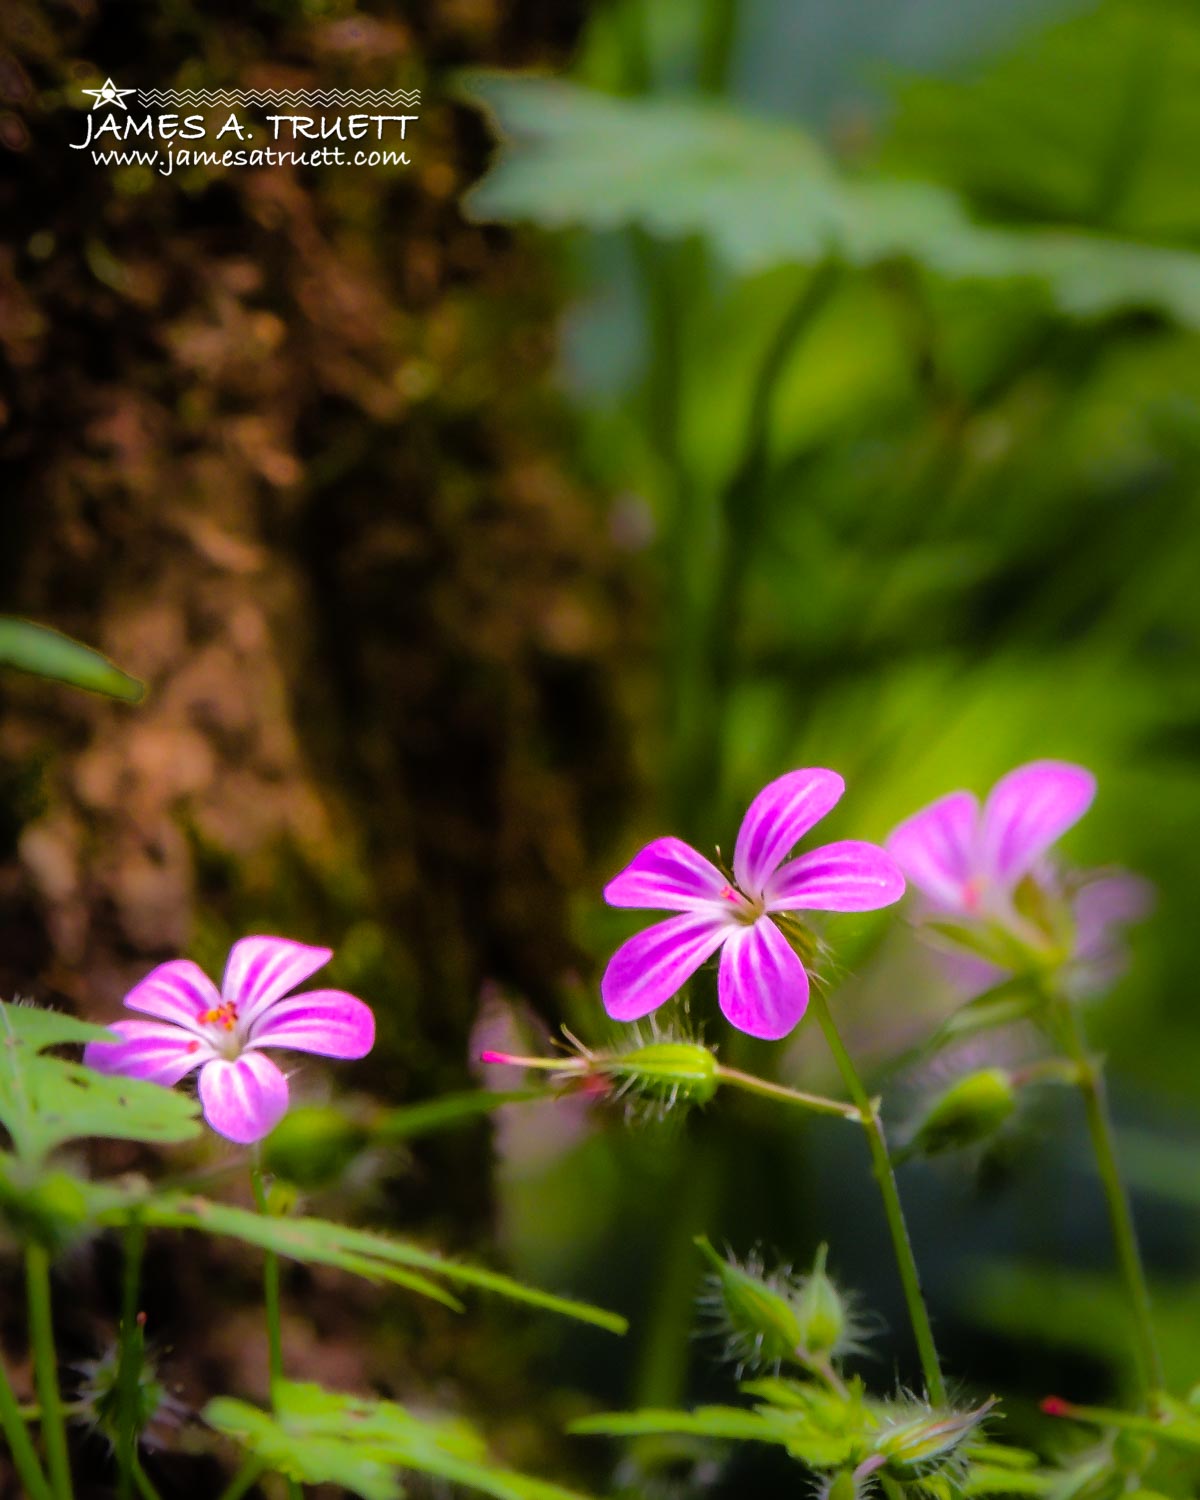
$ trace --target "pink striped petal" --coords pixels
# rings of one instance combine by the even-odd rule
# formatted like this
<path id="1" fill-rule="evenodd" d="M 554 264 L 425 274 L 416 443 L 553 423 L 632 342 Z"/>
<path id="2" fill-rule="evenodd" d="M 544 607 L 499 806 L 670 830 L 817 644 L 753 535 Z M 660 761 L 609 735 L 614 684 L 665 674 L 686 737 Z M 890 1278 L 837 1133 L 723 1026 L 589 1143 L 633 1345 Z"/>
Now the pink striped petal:
<path id="1" fill-rule="evenodd" d="M 240 1020 L 244 1026 L 274 1001 L 282 998 L 327 963 L 332 956 L 331 949 L 310 946 L 279 937 L 251 936 L 240 940 L 233 945 L 227 962 L 222 985 L 223 997 L 237 1006 Z"/>
<path id="2" fill-rule="evenodd" d="M 807 1008 L 810 982 L 800 960 L 777 926 L 765 917 L 748 927 L 739 927 L 729 938 L 722 953 L 718 981 L 719 1001 L 723 1013 L 734 1027 L 754 1037 L 772 1040 L 784 1037 L 796 1026 Z"/>
<path id="3" fill-rule="evenodd" d="M 1126 871 L 1119 871 L 1099 876 L 1084 883 L 1075 894 L 1073 905 L 1075 924 L 1075 957 L 1083 959 L 1094 957 L 1116 938 L 1118 929 L 1142 920 L 1154 909 L 1155 891 L 1150 881 Z"/>
<path id="4" fill-rule="evenodd" d="M 625 942 L 611 958 L 601 982 L 601 996 L 608 1014 L 618 1021 L 631 1021 L 646 1015 L 670 998 L 734 931 L 737 925 L 706 913 L 689 913 L 660 922 Z"/>
<path id="5" fill-rule="evenodd" d="M 1004 885 L 1015 885 L 1059 837 L 1083 816 L 1095 796 L 1096 778 L 1083 767 L 1057 761 L 1039 761 L 1017 768 L 1001 779 L 990 793 L 983 813 L 982 854 L 985 869 Z"/>
<path id="6" fill-rule="evenodd" d="M 275 1003 L 259 1015 L 250 1032 L 248 1048 L 278 1047 L 346 1059 L 361 1058 L 371 1051 L 375 1035 L 375 1024 L 372 1011 L 365 1003 L 350 994 L 333 990 L 320 990 L 289 997 Z"/>
<path id="7" fill-rule="evenodd" d="M 630 908 L 654 908 L 670 910 L 694 910 L 722 900 L 722 893 L 729 887 L 726 878 L 709 860 L 683 841 L 672 837 L 664 837 L 647 844 L 634 858 L 605 888 L 604 899 L 612 906 Z"/>
<path id="8" fill-rule="evenodd" d="M 93 1042 L 86 1046 L 83 1057 L 84 1064 L 106 1074 L 119 1074 L 168 1086 L 174 1085 L 195 1068 L 216 1055 L 211 1046 L 183 1028 L 159 1022 L 120 1021 L 107 1028 L 123 1037 L 119 1043 Z"/>
<path id="9" fill-rule="evenodd" d="M 968 791 L 956 791 L 939 799 L 902 822 L 887 839 L 885 847 L 909 881 L 939 907 L 960 912 L 969 907 L 967 883 L 978 874 L 979 809 L 976 797 Z"/>
<path id="10" fill-rule="evenodd" d="M 784 864 L 768 880 L 764 896 L 768 912 L 807 909 L 841 912 L 874 910 L 898 902 L 905 890 L 904 878 L 897 864 L 879 846 L 863 841 L 839 841 L 816 849 Z"/>
<path id="11" fill-rule="evenodd" d="M 202 1069 L 199 1080 L 199 1092 L 205 1118 L 215 1131 L 238 1144 L 250 1144 L 268 1135 L 285 1113 L 288 1105 L 288 1085 L 280 1069 L 261 1052 L 247 1052 L 234 1061 L 218 1058 L 209 1061 Z"/>
<path id="12" fill-rule="evenodd" d="M 202 1014 L 220 1004 L 220 996 L 214 984 L 195 963 L 188 960 L 174 960 L 158 966 L 127 994 L 123 1003 L 127 1008 L 149 1014 L 184 1027 L 197 1034 L 203 1034 L 199 1018 Z"/>
<path id="13" fill-rule="evenodd" d="M 844 781 L 838 773 L 823 769 L 804 769 L 789 773 L 768 784 L 755 798 L 744 818 L 736 841 L 733 868 L 739 886 L 746 895 L 756 899 L 761 894 L 767 880 L 803 835 L 832 809 L 844 791 Z"/>

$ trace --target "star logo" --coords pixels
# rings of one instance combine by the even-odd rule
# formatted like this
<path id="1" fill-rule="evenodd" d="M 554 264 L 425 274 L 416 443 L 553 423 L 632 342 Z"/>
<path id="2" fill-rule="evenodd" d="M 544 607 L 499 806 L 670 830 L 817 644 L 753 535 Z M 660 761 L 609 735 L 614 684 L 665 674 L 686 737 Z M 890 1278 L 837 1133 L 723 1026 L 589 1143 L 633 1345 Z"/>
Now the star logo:
<path id="1" fill-rule="evenodd" d="M 94 97 L 95 101 L 92 107 L 92 111 L 107 105 L 115 105 L 125 110 L 129 109 L 124 100 L 124 96 L 135 93 L 136 89 L 118 89 L 111 78 L 107 78 L 102 86 L 98 89 L 82 89 L 83 93 Z"/>

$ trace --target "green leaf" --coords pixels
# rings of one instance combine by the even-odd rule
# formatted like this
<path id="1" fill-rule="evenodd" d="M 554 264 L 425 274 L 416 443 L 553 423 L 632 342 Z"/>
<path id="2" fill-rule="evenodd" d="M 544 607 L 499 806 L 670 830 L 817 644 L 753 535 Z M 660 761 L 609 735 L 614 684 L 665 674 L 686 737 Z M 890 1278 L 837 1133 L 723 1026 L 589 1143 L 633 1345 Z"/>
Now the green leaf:
<path id="1" fill-rule="evenodd" d="M 206 1423 L 261 1459 L 268 1468 L 300 1483 L 334 1483 L 367 1500 L 395 1500 L 403 1493 L 393 1468 L 343 1439 L 304 1435 L 257 1408 L 234 1398 L 221 1397 L 210 1400 L 203 1413 Z"/>
<path id="2" fill-rule="evenodd" d="M 702 1407 L 692 1411 L 646 1410 L 590 1416 L 571 1424 L 570 1432 L 616 1436 L 690 1436 L 742 1441 L 757 1441 L 784 1447 L 791 1456 L 815 1469 L 828 1469 L 861 1461 L 869 1452 L 877 1421 L 861 1399 L 861 1391 L 855 1387 L 848 1397 L 833 1395 L 812 1385 L 790 1382 L 752 1382 L 743 1388 L 749 1393 L 770 1394 L 771 1402 L 752 1410 L 721 1406 Z M 782 1397 L 786 1404 L 775 1404 L 776 1397 Z"/>
<path id="3" fill-rule="evenodd" d="M 368 1279 L 390 1282 L 458 1309 L 462 1306 L 433 1277 L 460 1286 L 470 1286 L 617 1333 L 627 1331 L 626 1319 L 591 1305 L 528 1287 L 501 1273 L 459 1262 L 389 1236 L 313 1218 L 277 1218 L 183 1193 L 167 1193 L 131 1199 L 98 1198 L 97 1211 L 100 1221 L 111 1225 L 126 1223 L 134 1213 L 149 1227 L 190 1229 L 237 1239 L 297 1261 L 328 1265 Z"/>
<path id="4" fill-rule="evenodd" d="M 527 1102 L 544 1097 L 544 1091 L 536 1089 L 505 1091 L 482 1089 L 455 1093 L 388 1111 L 374 1120 L 371 1127 L 371 1134 L 375 1139 L 386 1141 L 406 1139 L 454 1127 L 486 1115 L 507 1104 Z"/>
<path id="5" fill-rule="evenodd" d="M 0 1002 L 0 1122 L 9 1134 L 15 1153 L 26 1162 L 37 1162 L 68 1140 L 99 1137 L 169 1144 L 193 1138 L 199 1131 L 197 1104 L 182 1093 L 140 1080 L 102 1074 L 75 1061 L 45 1054 L 44 1049 L 60 1045 L 115 1040 L 111 1032 L 58 1013 L 29 1006 Z"/>
<path id="6" fill-rule="evenodd" d="M 672 1436 L 681 1435 L 787 1445 L 789 1438 L 786 1422 L 758 1411 L 726 1406 L 706 1406 L 690 1411 L 644 1409 L 631 1412 L 601 1413 L 578 1419 L 569 1424 L 568 1431 L 575 1434 L 626 1437 L 657 1435 Z"/>
<path id="7" fill-rule="evenodd" d="M 400 1493 L 395 1471 L 399 1469 L 417 1472 L 503 1500 L 582 1500 L 576 1492 L 504 1469 L 490 1461 L 484 1441 L 471 1425 L 460 1419 L 418 1418 L 396 1403 L 331 1393 L 316 1385 L 279 1382 L 274 1389 L 275 1415 L 269 1415 L 239 1401 L 220 1397 L 207 1406 L 204 1418 L 214 1427 L 232 1437 L 276 1471 L 302 1483 L 336 1482 L 371 1500 L 390 1500 Z"/>
<path id="8" fill-rule="evenodd" d="M 123 672 L 100 653 L 44 626 L 20 619 L 0 617 L 0 663 L 37 675 L 61 681 L 82 689 L 132 703 L 140 701 L 145 691 L 144 684 Z"/>
<path id="9" fill-rule="evenodd" d="M 836 258 L 860 267 L 904 259 L 948 280 L 1027 280 L 1041 284 L 1062 314 L 1090 318 L 1132 309 L 1150 309 L 1190 327 L 1200 327 L 1200 256 L 1101 234 L 1055 229 L 1021 230 L 973 222 L 955 194 L 929 182 L 846 175 L 801 131 L 787 123 L 744 116 L 714 105 L 671 99 L 617 97 L 547 78 L 473 72 L 462 78 L 466 95 L 488 111 L 502 143 L 496 164 L 466 198 L 467 212 L 480 220 L 531 221 L 547 227 L 580 226 L 599 231 L 634 225 L 662 238 L 704 235 L 736 271 L 752 273 L 786 263 L 810 264 Z"/>
<path id="10" fill-rule="evenodd" d="M 971 1463 L 963 1482 L 962 1493 L 966 1496 L 1030 1496 L 1037 1497 L 1048 1495 L 1061 1481 L 1061 1475 L 1040 1470 L 1016 1469 L 1001 1464 Z"/>

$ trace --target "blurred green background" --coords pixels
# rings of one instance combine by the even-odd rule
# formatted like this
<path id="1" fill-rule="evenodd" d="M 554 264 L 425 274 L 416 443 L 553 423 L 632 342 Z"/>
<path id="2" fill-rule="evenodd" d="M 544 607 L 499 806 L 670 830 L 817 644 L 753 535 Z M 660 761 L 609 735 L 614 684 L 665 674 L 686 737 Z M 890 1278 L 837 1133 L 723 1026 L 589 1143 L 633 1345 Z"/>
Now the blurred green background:
<path id="1" fill-rule="evenodd" d="M 275 930 L 337 947 L 336 977 L 380 1010 L 381 1046 L 365 1068 L 297 1086 L 344 1089 L 359 1112 L 470 1084 L 472 1051 L 514 1024 L 604 1039 L 596 982 L 608 952 L 635 924 L 601 906 L 602 882 L 650 836 L 729 844 L 752 793 L 792 766 L 833 765 L 849 783 L 829 835 L 877 838 L 930 798 L 1045 755 L 1080 760 L 1099 775 L 1097 805 L 1067 842 L 1071 858 L 1142 871 L 1159 890 L 1127 975 L 1087 1016 L 1107 1055 L 1175 1384 L 1195 1379 L 1200 1030 L 1195 1010 L 1192 901 L 1199 826 L 1200 12 L 1179 0 L 841 0 L 619 0 L 589 5 L 454 3 L 74 7 L 18 3 L 5 16 L 4 348 L 0 604 L 98 644 L 151 688 L 142 708 L 87 704 L 13 677 L 0 681 L 0 983 L 106 1015 L 150 962 L 185 950 L 215 968 L 233 936 Z M 883 1390 L 915 1370 L 859 1139 L 722 1102 L 684 1124 L 627 1128 L 619 1109 L 543 1108 L 413 1149 L 368 1151 L 327 1199 L 503 1258 L 520 1272 L 618 1305 L 636 1324 L 625 1346 L 496 1318 L 464 1333 L 425 1314 L 294 1304 L 293 1347 L 397 1392 L 446 1390 L 483 1413 L 510 1453 L 600 1478 L 606 1455 L 553 1432 L 584 1405 L 727 1394 L 728 1377 L 690 1336 L 700 1270 L 691 1234 L 803 1263 L 818 1244 L 888 1326 L 862 1371 Z M 1077 1111 L 1051 1099 L 984 1160 L 904 1168 L 901 1184 L 950 1372 L 969 1390 L 1102 1397 L 1128 1388 L 1123 1319 Z M 425 91 L 412 168 L 394 173 L 102 172 L 69 153 L 78 86 L 111 73 L 120 84 L 414 86 Z M 846 1033 L 877 1074 L 898 1127 L 930 1079 L 885 1071 L 948 1003 L 899 921 L 844 918 L 830 925 Z M 691 1007 L 723 1054 L 807 1086 L 834 1087 L 815 1035 L 773 1049 L 739 1046 L 714 1020 L 710 976 L 700 976 Z M 683 1450 L 656 1475 L 663 1492 L 792 1493 L 775 1469 L 721 1471 Z M 163 1303 L 163 1334 L 206 1350 L 180 1363 L 250 1381 L 236 1346 Z M 1035 1431 L 1017 1399 L 1011 1434 Z"/>

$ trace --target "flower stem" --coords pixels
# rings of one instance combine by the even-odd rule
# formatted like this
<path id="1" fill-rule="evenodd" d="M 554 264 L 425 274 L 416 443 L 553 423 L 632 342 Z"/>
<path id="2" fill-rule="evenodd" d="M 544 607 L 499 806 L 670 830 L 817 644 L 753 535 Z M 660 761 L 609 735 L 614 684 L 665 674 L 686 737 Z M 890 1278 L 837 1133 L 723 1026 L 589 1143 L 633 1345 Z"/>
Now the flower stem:
<path id="1" fill-rule="evenodd" d="M 251 1456 L 243 1465 L 235 1475 L 226 1489 L 221 1495 L 220 1500 L 240 1500 L 266 1471 L 267 1465 L 257 1458 Z"/>
<path id="2" fill-rule="evenodd" d="M 280 1276 L 278 1255 L 272 1251 L 266 1251 L 264 1259 L 264 1305 L 267 1328 L 269 1371 L 273 1406 L 276 1398 L 276 1388 L 283 1378 L 280 1302 Z M 259 1213 L 269 1217 L 270 1213 L 261 1165 L 256 1155 L 251 1167 L 251 1179 L 255 1203 Z M 299 1500 L 302 1491 L 296 1481 L 288 1478 L 287 1483 L 290 1500 Z"/>
<path id="3" fill-rule="evenodd" d="M 54 1500 L 53 1494 L 42 1470 L 25 1426 L 25 1422 L 10 1382 L 6 1367 L 0 1361 L 0 1426 L 8 1443 L 14 1465 L 25 1494 L 32 1500 Z"/>
<path id="4" fill-rule="evenodd" d="M 269 1372 L 272 1389 L 283 1376 L 280 1306 L 280 1280 L 278 1256 L 272 1251 L 266 1251 L 264 1259 L 264 1298 L 268 1345 Z M 270 1216 L 261 1166 L 256 1160 L 251 1169 L 251 1178 L 256 1208 L 261 1215 Z"/>
<path id="5" fill-rule="evenodd" d="M 855 1122 L 862 1121 L 861 1109 L 856 1105 L 792 1089 L 788 1087 L 721 1064 L 716 1067 L 716 1077 L 720 1082 L 756 1095 L 792 1105 L 813 1112 L 836 1116 Z"/>
<path id="6" fill-rule="evenodd" d="M 57 1500 L 72 1500 L 73 1491 L 59 1384 L 52 1320 L 49 1255 L 42 1245 L 31 1244 L 26 1247 L 25 1258 L 30 1334 L 35 1366 L 35 1381 L 42 1412 L 42 1432 L 51 1487 Z"/>
<path id="7" fill-rule="evenodd" d="M 161 1496 L 145 1472 L 135 1454 L 132 1466 L 131 1472 L 139 1494 L 143 1500 L 161 1500 Z"/>
<path id="8" fill-rule="evenodd" d="M 871 1099 L 838 1032 L 823 993 L 814 985 L 810 1002 L 847 1089 L 855 1105 L 866 1135 L 874 1173 L 880 1192 L 929 1398 L 936 1405 L 946 1401 L 946 1391 L 927 1310 L 921 1289 L 919 1274 L 907 1229 L 877 1103 Z"/>
<path id="9" fill-rule="evenodd" d="M 1117 1161 L 1113 1128 L 1107 1102 L 1102 1065 L 1089 1054 L 1086 1040 L 1074 1007 L 1062 995 L 1051 995 L 1051 1012 L 1062 1047 L 1076 1065 L 1078 1083 L 1084 1103 L 1087 1126 L 1106 1203 L 1117 1259 L 1133 1316 L 1136 1361 L 1143 1390 L 1150 1393 L 1163 1387 L 1163 1369 L 1153 1324 L 1151 1299 L 1128 1194 Z"/>
<path id="10" fill-rule="evenodd" d="M 117 1378 L 117 1427 L 118 1500 L 132 1500 L 137 1466 L 137 1446 L 140 1433 L 139 1391 L 143 1362 L 143 1335 L 138 1319 L 138 1302 L 145 1228 L 136 1217 L 129 1225 L 124 1238 L 125 1251 Z"/>

